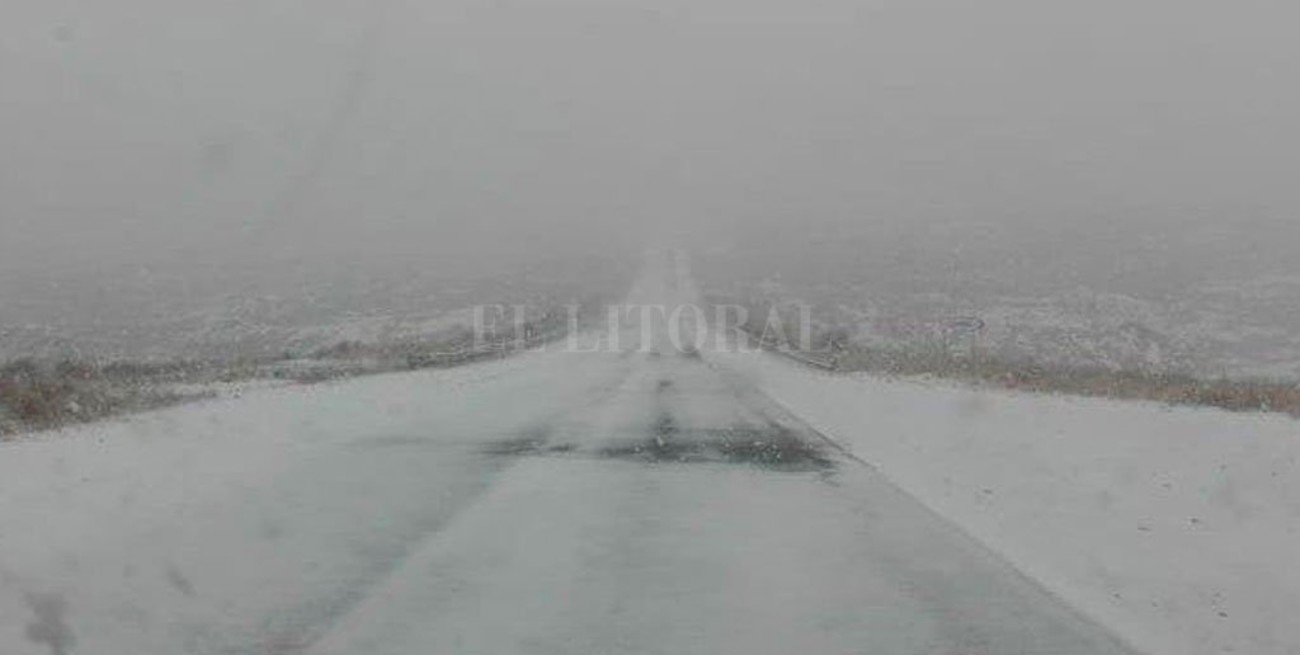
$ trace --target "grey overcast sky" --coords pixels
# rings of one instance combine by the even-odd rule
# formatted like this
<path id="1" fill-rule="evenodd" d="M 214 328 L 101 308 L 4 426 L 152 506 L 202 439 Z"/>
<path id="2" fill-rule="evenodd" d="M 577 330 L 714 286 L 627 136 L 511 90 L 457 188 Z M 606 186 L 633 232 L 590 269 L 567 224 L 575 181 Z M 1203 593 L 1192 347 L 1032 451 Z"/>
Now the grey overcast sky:
<path id="1" fill-rule="evenodd" d="M 29 292 L 45 279 L 111 278 L 142 269 L 180 277 L 234 270 L 273 277 L 281 267 L 430 260 L 468 267 L 585 249 L 634 248 L 642 238 L 725 238 L 729 232 L 794 221 L 833 229 L 971 219 L 996 223 L 1081 226 L 1093 221 L 1134 228 L 1297 223 L 1300 163 L 1300 4 L 1282 0 L 864 0 L 463 1 L 365 0 L 6 0 L 0 10 L 0 294 Z"/>

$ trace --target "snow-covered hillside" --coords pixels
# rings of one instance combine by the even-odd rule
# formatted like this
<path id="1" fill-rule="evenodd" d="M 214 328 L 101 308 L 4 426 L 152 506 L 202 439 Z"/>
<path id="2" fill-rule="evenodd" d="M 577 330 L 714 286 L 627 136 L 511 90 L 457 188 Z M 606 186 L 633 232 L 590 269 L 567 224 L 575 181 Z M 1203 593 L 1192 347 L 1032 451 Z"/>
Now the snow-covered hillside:
<path id="1" fill-rule="evenodd" d="M 935 219 L 892 230 L 865 224 L 841 232 L 756 231 L 701 252 L 695 268 L 702 289 L 720 302 L 810 306 L 816 322 L 826 329 L 841 331 L 861 345 L 922 350 L 945 345 L 941 326 L 956 317 L 978 317 L 984 327 L 976 343 L 981 352 L 1008 362 L 1034 361 L 1048 366 L 1182 372 L 1204 377 L 1263 378 L 1300 381 L 1300 269 L 1295 264 L 1294 245 L 1300 237 L 1295 221 L 1248 222 L 1211 238 L 1173 223 L 1164 230 L 1138 229 L 1115 217 L 1085 229 L 1062 230 L 1033 224 L 994 226 L 977 221 Z"/>
<path id="2" fill-rule="evenodd" d="M 495 273 L 469 277 L 443 272 L 435 266 L 398 268 L 380 273 L 369 272 L 299 280 L 269 280 L 259 284 L 233 285 L 228 278 L 187 295 L 184 283 L 173 279 L 145 277 L 106 281 L 90 292 L 82 285 L 54 285 L 40 293 L 6 293 L 0 282 L 0 298 L 6 309 L 0 316 L 0 363 L 10 359 L 257 359 L 291 354 L 300 356 L 344 342 L 390 344 L 435 337 L 450 330 L 471 327 L 475 305 L 525 305 L 532 314 L 560 309 L 568 305 L 599 303 L 625 291 L 634 267 L 614 257 L 595 255 L 504 267 Z"/>

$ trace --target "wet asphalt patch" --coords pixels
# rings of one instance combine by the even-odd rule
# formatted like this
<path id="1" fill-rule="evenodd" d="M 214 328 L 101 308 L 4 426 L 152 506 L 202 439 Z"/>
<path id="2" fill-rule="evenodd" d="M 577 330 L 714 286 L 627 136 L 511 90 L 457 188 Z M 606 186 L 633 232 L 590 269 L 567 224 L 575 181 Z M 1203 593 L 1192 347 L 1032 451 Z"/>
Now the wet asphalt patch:
<path id="1" fill-rule="evenodd" d="M 835 467 L 834 461 L 819 447 L 799 438 L 795 433 L 778 424 L 770 424 L 765 426 L 741 426 L 722 429 L 681 431 L 675 428 L 666 433 L 657 430 L 651 438 L 612 445 L 597 451 L 601 457 L 656 463 L 720 463 L 750 466 L 770 470 L 791 472 L 824 471 Z"/>
<path id="2" fill-rule="evenodd" d="M 497 456 L 534 456 L 550 454 L 565 454 L 572 453 L 577 450 L 577 446 L 570 443 L 563 443 L 550 445 L 546 442 L 528 438 L 520 438 L 493 442 L 484 449 L 485 454 Z"/>
<path id="3" fill-rule="evenodd" d="M 517 436 L 510 438 L 491 442 L 483 449 L 486 454 L 500 456 L 516 456 L 544 454 L 547 450 L 551 435 L 551 429 L 547 427 L 535 427 L 526 430 Z"/>
<path id="4" fill-rule="evenodd" d="M 644 438 L 610 442 L 593 450 L 583 449 L 572 443 L 551 443 L 531 437 L 524 437 L 493 442 L 485 450 L 488 454 L 509 457 L 544 456 L 590 457 L 654 464 L 726 464 L 746 466 L 780 472 L 823 472 L 835 468 L 835 462 L 822 447 L 801 439 L 796 433 L 779 424 L 756 426 L 738 426 L 721 429 L 683 430 L 670 415 L 663 414 L 657 420 Z"/>

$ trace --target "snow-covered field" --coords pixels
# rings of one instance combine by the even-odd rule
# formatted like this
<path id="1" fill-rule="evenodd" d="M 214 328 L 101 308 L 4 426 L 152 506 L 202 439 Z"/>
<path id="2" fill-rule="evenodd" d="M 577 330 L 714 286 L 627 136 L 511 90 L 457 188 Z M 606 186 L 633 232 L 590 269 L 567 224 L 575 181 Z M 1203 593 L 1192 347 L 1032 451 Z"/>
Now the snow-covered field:
<path id="1" fill-rule="evenodd" d="M 1300 481 L 1300 423 L 1285 417 L 1239 415 L 1204 409 L 1169 408 L 1153 404 L 984 391 L 945 384 L 824 374 L 770 355 L 712 354 L 720 364 L 741 371 L 765 392 L 1055 592 L 1145 651 L 1162 655 L 1208 655 L 1212 653 L 1291 654 L 1300 652 L 1300 626 L 1293 619 L 1300 600 Z"/>
<path id="2" fill-rule="evenodd" d="M 1291 561 L 1300 525 L 1297 423 L 1291 419 L 1108 401 L 1028 395 L 816 372 L 770 355 L 706 347 L 700 356 L 643 352 L 535 352 L 461 368 L 385 375 L 312 386 L 276 387 L 0 444 L 0 642 L 6 654 L 105 652 L 408 652 L 417 647 L 486 647 L 474 652 L 794 652 L 848 652 L 845 645 L 870 643 L 884 653 L 1127 652 L 1128 644 L 1149 655 L 1295 654 L 1300 642 L 1290 611 L 1300 605 L 1300 568 Z M 816 443 L 808 424 L 871 466 L 866 469 L 829 452 L 820 469 L 778 472 L 742 462 L 654 459 L 651 443 L 695 453 L 715 440 L 787 434 Z M 684 268 L 633 290 L 629 302 L 691 302 L 696 293 Z"/>
<path id="3" fill-rule="evenodd" d="M 1300 236 L 1295 221 L 1240 225 L 1212 238 L 1175 224 L 1147 232 L 1111 220 L 1080 233 L 1032 225 L 998 229 L 964 218 L 890 231 L 863 225 L 845 232 L 764 234 L 715 248 L 697 257 L 696 273 L 703 290 L 720 301 L 756 305 L 810 305 L 816 324 L 845 333 L 856 344 L 909 349 L 961 346 L 1010 362 L 1034 361 L 1048 366 L 1186 372 L 1200 376 L 1300 380 L 1300 275 L 1293 252 Z M 945 333 L 944 326 L 959 317 L 978 317 L 984 326 L 972 344 L 967 336 Z M 1106 257 L 1084 257 L 1086 252 L 1107 252 Z"/>

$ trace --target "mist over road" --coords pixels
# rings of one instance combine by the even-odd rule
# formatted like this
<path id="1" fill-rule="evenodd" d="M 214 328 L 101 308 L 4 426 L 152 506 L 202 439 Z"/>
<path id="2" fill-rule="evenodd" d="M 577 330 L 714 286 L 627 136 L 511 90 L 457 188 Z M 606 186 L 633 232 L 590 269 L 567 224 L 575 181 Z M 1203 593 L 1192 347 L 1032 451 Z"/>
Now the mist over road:
<path id="1" fill-rule="evenodd" d="M 1300 413 L 1300 84 L 1300 3 L 1212 1 L 705 0 L 508 2 L 127 0 L 113 3 L 5 0 L 0 15 L 0 655 L 549 654 L 997 655 L 1299 653 L 1300 446 L 1290 413 Z M 731 347 L 725 325 L 704 325 L 701 289 L 719 309 L 808 307 L 809 336 L 841 350 L 834 373 Z M 517 333 L 556 336 L 566 307 L 584 320 L 619 297 L 616 328 L 455 368 L 412 370 L 490 352 L 474 320 L 485 306 Z M 638 251 L 689 246 L 695 271 L 674 253 Z"/>
<path id="2" fill-rule="evenodd" d="M 325 414 L 304 418 L 291 399 L 267 399 L 295 418 L 260 445 L 239 439 L 237 424 L 222 423 L 206 440 L 151 444 L 162 453 L 113 471 L 110 458 L 80 463 L 89 481 L 71 492 L 57 480 L 14 489 L 33 517 L 67 513 L 0 542 L 0 640 L 6 653 L 581 653 L 1126 653 L 1130 650 L 822 436 L 703 353 L 677 349 L 661 313 L 630 314 L 615 350 L 593 341 L 576 353 L 562 348 L 432 377 L 394 376 L 339 385 Z M 655 257 L 627 298 L 627 304 L 676 306 L 696 300 L 686 273 Z M 278 418 L 251 399 L 242 410 Z M 384 401 L 386 420 L 365 417 Z M 412 395 L 394 401 L 399 386 Z M 184 417 L 169 426 L 183 432 Z"/>

